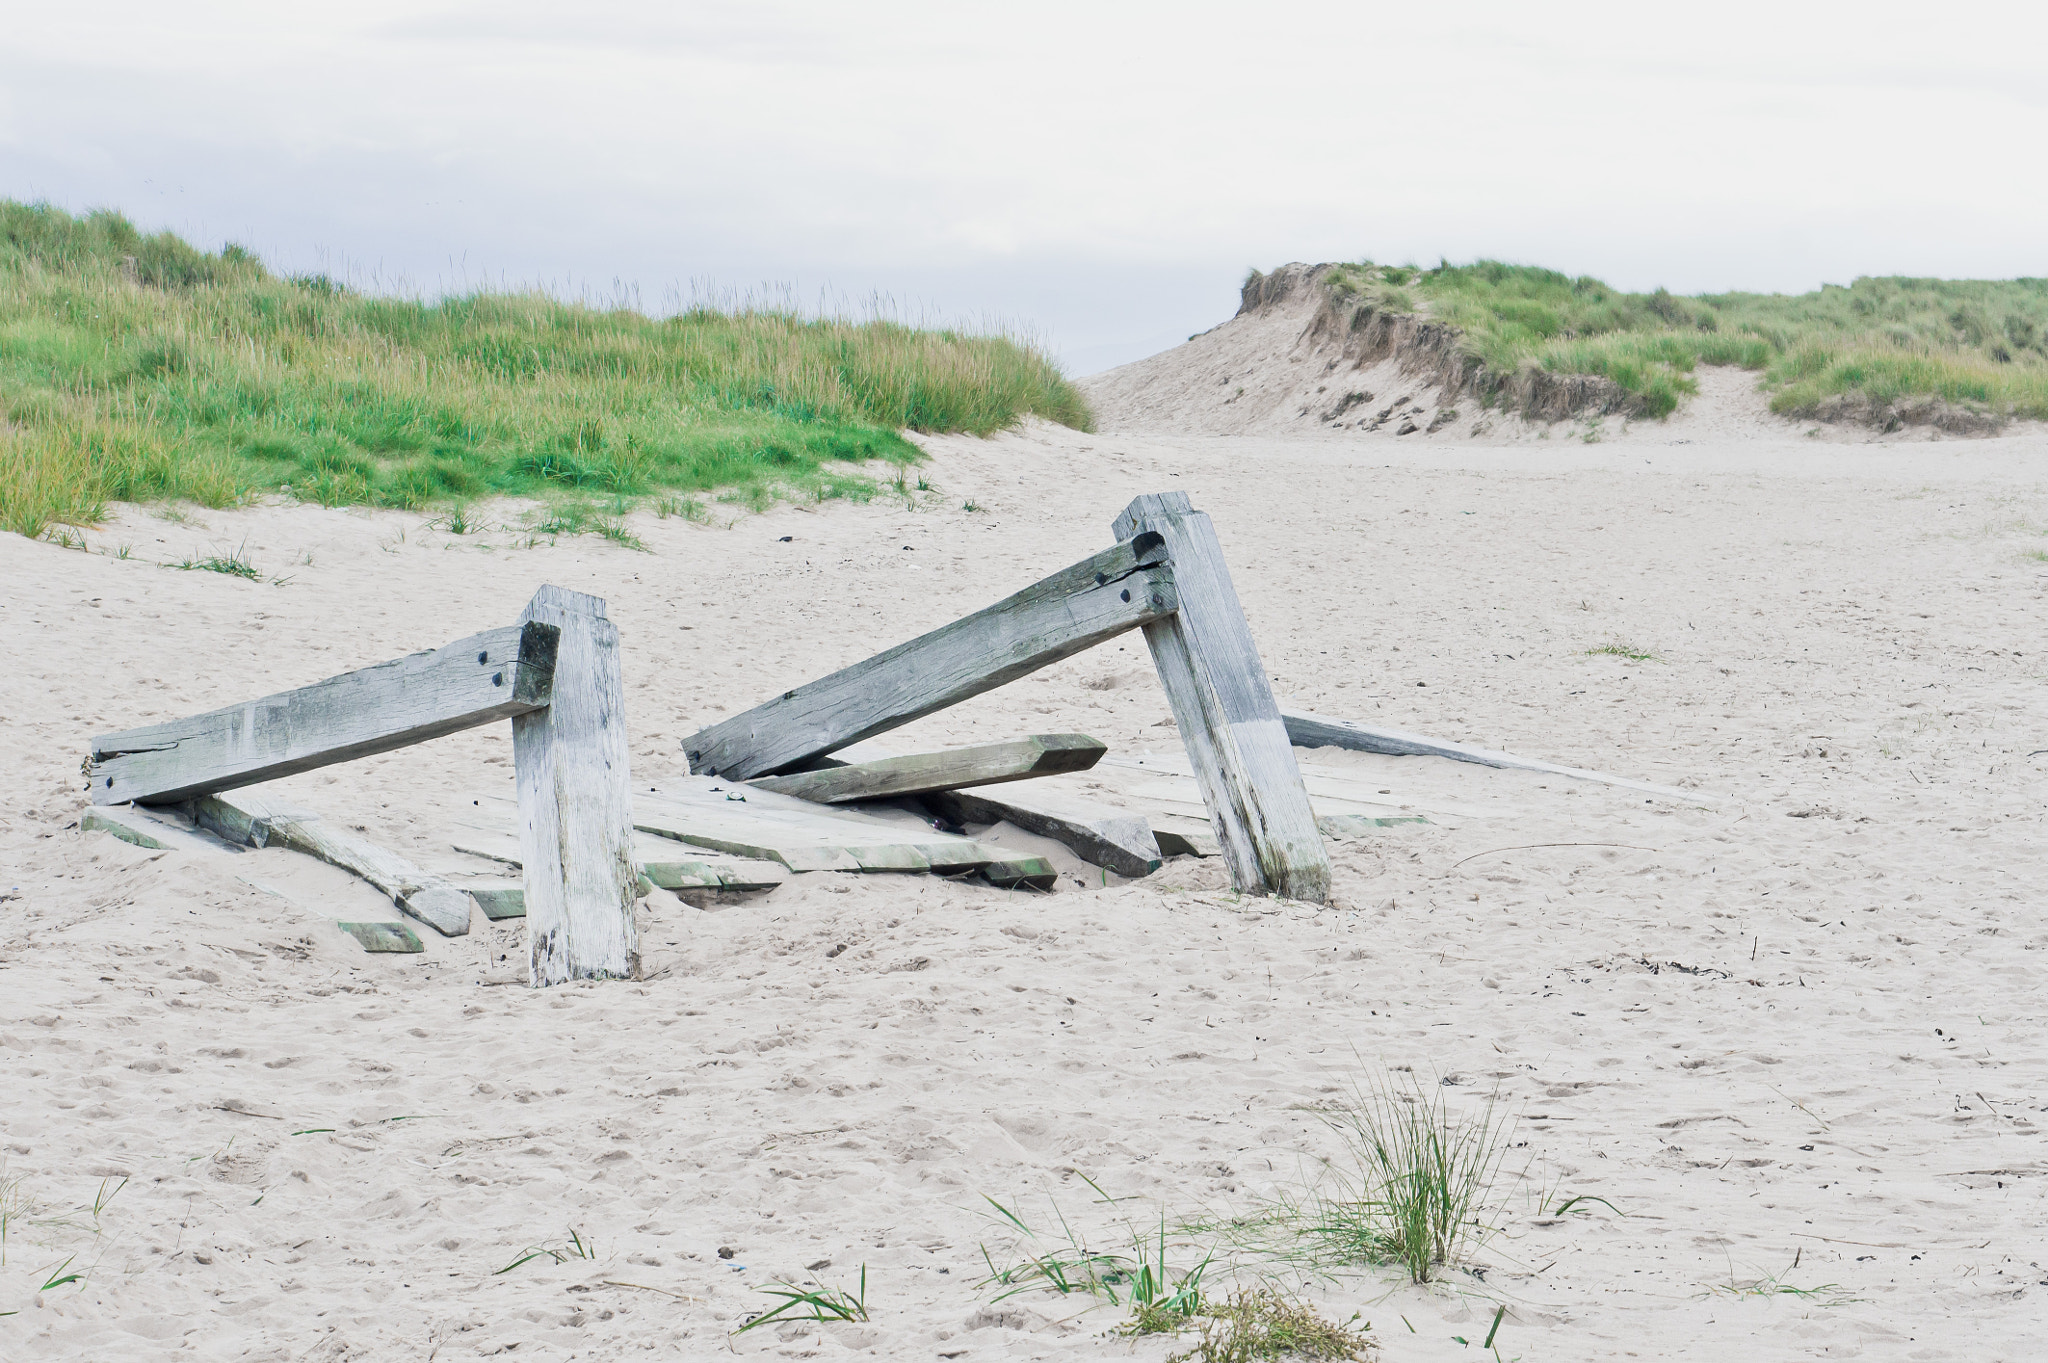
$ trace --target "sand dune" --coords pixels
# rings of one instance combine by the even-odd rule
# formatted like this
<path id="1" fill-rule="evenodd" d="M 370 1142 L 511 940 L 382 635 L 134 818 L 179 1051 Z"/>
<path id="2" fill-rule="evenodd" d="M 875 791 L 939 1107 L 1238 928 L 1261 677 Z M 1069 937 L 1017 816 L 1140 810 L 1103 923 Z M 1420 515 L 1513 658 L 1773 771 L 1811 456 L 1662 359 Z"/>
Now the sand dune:
<path id="1" fill-rule="evenodd" d="M 1700 390 L 1667 419 L 1630 419 L 1617 386 L 1592 376 L 1537 375 L 1544 389 L 1521 406 L 1504 398 L 1490 403 L 1446 377 L 1445 357 L 1457 335 L 1421 316 L 1379 318 L 1364 332 L 1354 329 L 1318 281 L 1325 267 L 1295 263 L 1247 282 L 1238 314 L 1179 346 L 1079 381 L 1105 433 L 1322 437 L 1351 445 L 1377 446 L 1396 442 L 1518 445 L 1571 441 L 1652 444 L 1790 442 L 1869 444 L 1968 438 L 1975 426 L 1951 422 L 1954 431 L 1923 423 L 1887 434 L 1861 421 L 1793 420 L 1775 415 L 1754 371 L 1702 365 L 1692 375 Z M 2008 436 L 2048 440 L 2048 424 L 2028 421 L 2009 424 Z"/>
<path id="2" fill-rule="evenodd" d="M 1846 447 L 1760 436 L 1492 448 L 1451 427 L 1430 438 L 1278 439 L 1279 404 L 1235 435 L 1022 433 L 935 442 L 920 504 L 783 508 L 721 528 L 636 517 L 647 555 L 588 538 L 526 547 L 511 533 L 452 538 L 414 516 L 270 506 L 174 522 L 131 507 L 77 551 L 0 536 L 0 714 L 0 991 L 3 1177 L 42 1209 L 7 1229 L 0 1354 L 10 1360 L 835 1357 L 1164 1359 L 1171 1341 L 1110 1339 L 1119 1311 L 976 1286 L 1003 1240 L 983 1198 L 1104 1223 L 1249 1209 L 1336 1151 L 1309 1107 L 1401 1068 L 1516 1118 L 1504 1235 L 1438 1286 L 1367 1268 L 1298 1284 L 1331 1316 L 1363 1313 L 1388 1360 L 1468 1359 L 1501 1302 L 1500 1355 L 1530 1359 L 2024 1359 L 2039 1351 L 2048 1059 L 2042 1039 L 2043 691 L 2048 443 L 2035 438 Z M 702 723 L 981 605 L 1101 545 L 1130 495 L 1181 487 L 1214 516 L 1276 689 L 1316 709 L 1729 796 L 1711 809 L 1527 773 L 1322 751 L 1313 759 L 1467 814 L 1338 845 L 1333 908 L 1239 899 L 1214 863 L 1181 858 L 1139 882 L 1070 872 L 1049 896 L 914 876 L 801 875 L 776 892 L 698 907 L 662 892 L 646 901 L 644 981 L 535 990 L 493 986 L 520 957 L 516 923 L 401 956 L 364 956 L 331 921 L 388 914 L 363 885 L 284 853 L 153 853 L 76 829 L 89 736 L 293 685 L 510 620 L 543 580 L 605 596 L 623 635 L 637 774 L 681 773 L 680 738 Z M 905 744 L 1087 731 L 1126 754 L 1175 746 L 1141 645 L 1097 650 L 901 732 Z M 466 792 L 506 781 L 510 739 L 491 729 L 280 783 L 300 801 L 435 866 Z M 729 1335 L 778 1276 L 852 1286 L 866 1265 L 871 1322 Z M 240 546 L 277 585 L 157 566 L 211 546 Z M 508 1263 L 578 1233 L 595 1256 Z M 1131 1201 L 1101 1208 L 1080 1175 Z M 1588 654 L 1615 641 L 1656 659 Z"/>

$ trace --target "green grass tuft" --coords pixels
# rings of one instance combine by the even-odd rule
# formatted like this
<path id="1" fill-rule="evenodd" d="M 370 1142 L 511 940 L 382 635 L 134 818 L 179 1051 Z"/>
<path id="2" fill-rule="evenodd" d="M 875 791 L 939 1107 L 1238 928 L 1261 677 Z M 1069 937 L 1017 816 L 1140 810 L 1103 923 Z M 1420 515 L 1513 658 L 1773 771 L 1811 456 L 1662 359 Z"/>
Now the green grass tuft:
<path id="1" fill-rule="evenodd" d="M 499 1276 L 510 1272 L 529 1262 L 544 1258 L 557 1265 L 573 1259 L 594 1260 L 596 1256 L 593 1242 L 582 1240 L 579 1231 L 573 1230 L 565 1243 L 554 1246 L 541 1245 L 529 1246 L 504 1267 L 494 1271 L 492 1276 Z"/>
<path id="2" fill-rule="evenodd" d="M 169 566 L 185 571 L 211 571 L 254 581 L 261 579 L 261 571 L 246 557 L 245 546 L 226 554 L 216 554 L 201 558 L 189 556 Z"/>
<path id="3" fill-rule="evenodd" d="M 107 502 L 182 499 L 217 508 L 269 491 L 328 506 L 453 507 L 496 493 L 569 504 L 736 489 L 743 503 L 874 495 L 870 460 L 907 467 L 923 457 L 903 431 L 991 434 L 1031 414 L 1086 430 L 1088 408 L 1043 352 L 1010 337 L 797 315 L 786 311 L 697 309 L 665 319 L 568 303 L 537 293 L 476 293 L 431 300 L 366 296 L 323 277 L 279 278 L 239 247 L 208 254 L 169 234 L 144 236 L 117 213 L 72 216 L 49 206 L 0 201 L 0 527 L 27 535 L 102 519 Z"/>
<path id="4" fill-rule="evenodd" d="M 1343 1142 L 1350 1160 L 1329 1165 L 1330 1186 L 1303 1206 L 1283 1208 L 1326 1263 L 1399 1264 L 1416 1283 L 1431 1281 L 1442 1267 L 1462 1263 L 1495 1233 L 1499 1209 L 1495 1185 L 1505 1153 L 1507 1128 L 1496 1122 L 1491 1104 L 1475 1115 L 1453 1112 L 1440 1086 L 1424 1087 L 1411 1079 L 1405 1086 L 1387 1084 L 1356 1090 L 1350 1100 L 1323 1109 L 1323 1118 Z"/>
<path id="5" fill-rule="evenodd" d="M 1586 650 L 1586 656 L 1613 656 L 1637 662 L 1659 661 L 1660 657 L 1655 653 L 1625 642 L 1614 641 Z"/>
<path id="6" fill-rule="evenodd" d="M 864 1263 L 860 1272 L 860 1287 L 857 1293 L 824 1287 L 806 1288 L 780 1281 L 757 1290 L 782 1299 L 782 1304 L 750 1319 L 731 1333 L 738 1335 L 780 1319 L 847 1323 L 864 1322 L 870 1319 L 867 1303 L 867 1271 Z"/>

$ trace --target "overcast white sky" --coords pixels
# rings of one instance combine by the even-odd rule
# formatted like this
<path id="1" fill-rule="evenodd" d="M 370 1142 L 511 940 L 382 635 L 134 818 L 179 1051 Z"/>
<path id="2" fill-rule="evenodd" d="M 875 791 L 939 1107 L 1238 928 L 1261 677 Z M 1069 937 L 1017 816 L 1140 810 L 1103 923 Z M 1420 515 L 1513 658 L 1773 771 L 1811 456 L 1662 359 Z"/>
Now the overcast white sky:
<path id="1" fill-rule="evenodd" d="M 53 3 L 0 0 L 0 195 L 123 209 L 146 227 L 169 226 L 208 246 L 238 240 L 283 270 L 325 269 L 369 286 L 438 290 L 501 281 L 609 297 L 632 289 L 650 310 L 695 291 L 789 288 L 799 299 L 889 297 L 913 317 L 1000 318 L 1033 330 L 1082 373 L 1158 350 L 1230 315 L 1243 270 L 1297 259 L 1458 260 L 1484 255 L 1591 273 L 1631 288 L 1800 290 L 1870 272 L 1992 277 L 2048 272 L 2048 7 L 1976 3 L 1341 3 L 927 3 L 922 0 L 605 3 Z"/>

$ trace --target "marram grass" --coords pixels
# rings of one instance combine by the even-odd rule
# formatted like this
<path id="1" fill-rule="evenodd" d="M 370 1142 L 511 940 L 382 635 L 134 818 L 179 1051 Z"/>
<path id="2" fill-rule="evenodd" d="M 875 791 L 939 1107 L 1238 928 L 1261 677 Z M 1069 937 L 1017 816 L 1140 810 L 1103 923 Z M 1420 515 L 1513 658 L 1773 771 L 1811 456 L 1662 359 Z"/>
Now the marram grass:
<path id="1" fill-rule="evenodd" d="M 1463 351 L 1499 375 L 1527 365 L 1555 373 L 1603 375 L 1638 397 L 1645 415 L 1664 416 L 1697 391 L 1697 365 L 1733 365 L 1760 371 L 1774 411 L 1791 416 L 1813 415 L 1830 399 L 1842 397 L 1881 405 L 1934 399 L 1999 415 L 2048 419 L 2048 278 L 1983 281 L 1870 276 L 1802 295 L 1628 293 L 1592 277 L 1484 260 L 1429 269 L 1358 264 L 1338 266 L 1331 284 L 1393 312 L 1425 311 L 1460 330 Z"/>
<path id="2" fill-rule="evenodd" d="M 868 496 L 877 488 L 860 470 L 871 459 L 907 465 L 921 456 L 902 431 L 991 433 L 1032 414 L 1086 430 L 1086 405 L 1045 354 L 1011 338 L 756 310 L 695 310 L 662 320 L 528 293 L 480 293 L 433 300 L 364 296 L 320 276 L 280 278 L 240 248 L 206 253 L 167 233 L 145 236 L 114 212 L 75 217 L 50 206 L 0 201 L 0 528 L 35 536 L 52 523 L 91 523 L 111 501 L 186 499 L 217 508 L 272 490 L 327 505 L 452 508 L 481 495 L 511 494 L 621 509 L 650 494 L 722 490 L 756 506 L 771 496 Z"/>

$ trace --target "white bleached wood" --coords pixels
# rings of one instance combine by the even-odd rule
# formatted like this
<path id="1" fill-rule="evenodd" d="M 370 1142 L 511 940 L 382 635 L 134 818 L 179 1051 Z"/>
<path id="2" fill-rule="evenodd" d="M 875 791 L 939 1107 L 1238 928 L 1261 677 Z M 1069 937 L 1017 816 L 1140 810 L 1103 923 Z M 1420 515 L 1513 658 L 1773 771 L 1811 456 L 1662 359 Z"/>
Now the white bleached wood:
<path id="1" fill-rule="evenodd" d="M 87 770 L 94 804 L 169 803 L 269 781 L 329 764 L 380 753 L 530 711 L 548 704 L 555 642 L 547 628 L 514 626 L 487 631 L 432 650 L 344 674 L 308 686 L 194 716 L 94 739 Z"/>
<path id="2" fill-rule="evenodd" d="M 985 794 L 969 791 L 936 792 L 925 797 L 925 803 L 937 815 L 959 825 L 1007 823 L 1059 842 L 1082 859 L 1126 877 L 1142 877 L 1159 868 L 1162 854 L 1145 816 L 1055 794 L 1032 790 Z"/>
<path id="3" fill-rule="evenodd" d="M 1100 741 L 1083 734 L 1050 734 L 1004 742 L 858 762 L 781 776 L 757 778 L 748 785 L 823 804 L 896 798 L 943 790 L 976 787 L 1085 770 L 1094 765 L 1108 749 Z"/>
<path id="4" fill-rule="evenodd" d="M 1114 532 L 1121 541 L 1146 531 L 1162 535 L 1173 570 L 1179 610 L 1145 625 L 1144 633 L 1235 886 L 1243 893 L 1272 893 L 1320 904 L 1329 898 L 1331 869 L 1270 685 L 1208 516 L 1193 510 L 1185 493 L 1141 495 L 1116 519 Z"/>
<path id="5" fill-rule="evenodd" d="M 227 841 L 256 848 L 279 846 L 305 854 L 354 873 L 388 896 L 402 912 L 428 924 L 446 937 L 468 933 L 473 902 L 468 894 L 442 878 L 422 870 L 407 859 L 313 813 L 259 791 L 238 791 L 200 797 L 189 806 L 195 822 Z"/>
<path id="6" fill-rule="evenodd" d="M 637 928 L 634 913 L 638 876 L 631 859 L 631 794 L 618 633 L 600 598 L 543 585 L 523 612 L 520 622 L 553 626 L 558 634 L 550 705 L 512 719 L 531 986 L 539 987 L 576 979 L 634 978 L 638 970 Z"/>
<path id="7" fill-rule="evenodd" d="M 1522 757 L 1516 755 L 1316 714 L 1285 706 L 1280 710 L 1292 745 L 1305 748 L 1330 747 L 1394 756 L 1432 756 L 1497 768 L 1525 770 L 1617 786 L 1667 798 L 1702 803 L 1718 803 L 1720 797 Z"/>
<path id="8" fill-rule="evenodd" d="M 1176 610 L 1174 579 L 1158 538 L 1140 533 L 974 614 L 821 679 L 807 683 L 738 716 L 710 726 L 683 741 L 692 771 L 740 780 L 788 771 L 861 739 L 881 733 L 1004 684 Z"/>

